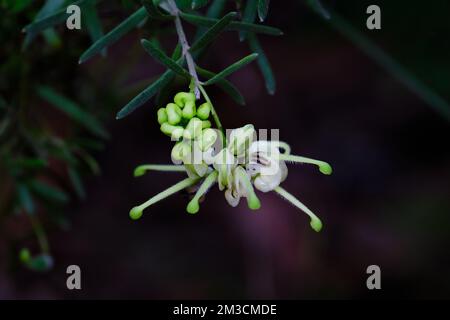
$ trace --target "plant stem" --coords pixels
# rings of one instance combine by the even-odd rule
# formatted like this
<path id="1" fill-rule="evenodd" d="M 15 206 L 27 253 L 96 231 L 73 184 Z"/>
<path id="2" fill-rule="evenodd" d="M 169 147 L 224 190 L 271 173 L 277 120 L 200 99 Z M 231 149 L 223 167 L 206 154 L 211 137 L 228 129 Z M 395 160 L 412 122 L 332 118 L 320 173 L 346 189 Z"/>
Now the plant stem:
<path id="1" fill-rule="evenodd" d="M 214 119 L 216 125 L 222 134 L 223 142 L 224 142 L 224 146 L 226 146 L 226 142 L 225 133 L 222 125 L 218 115 L 210 99 L 202 85 L 198 85 L 199 88 L 207 103 L 208 102 L 210 104 L 211 108 L 211 112 Z"/>
<path id="2" fill-rule="evenodd" d="M 308 208 L 295 197 L 284 189 L 279 186 L 274 189 L 274 191 L 280 195 L 285 199 L 298 208 L 308 215 L 310 218 L 310 224 L 313 229 L 317 232 L 319 232 L 322 228 L 322 223 L 320 219 Z"/>
<path id="3" fill-rule="evenodd" d="M 178 8 L 174 0 L 167 0 L 171 13 L 175 18 L 175 25 L 180 44 L 182 48 L 183 56 L 185 57 L 188 68 L 190 74 L 194 80 L 194 92 L 197 99 L 201 98 L 200 97 L 199 85 L 199 81 L 197 73 L 195 67 L 195 63 L 192 56 L 189 51 L 190 47 L 188 42 L 183 28 L 181 22 L 179 15 L 180 10 Z"/>

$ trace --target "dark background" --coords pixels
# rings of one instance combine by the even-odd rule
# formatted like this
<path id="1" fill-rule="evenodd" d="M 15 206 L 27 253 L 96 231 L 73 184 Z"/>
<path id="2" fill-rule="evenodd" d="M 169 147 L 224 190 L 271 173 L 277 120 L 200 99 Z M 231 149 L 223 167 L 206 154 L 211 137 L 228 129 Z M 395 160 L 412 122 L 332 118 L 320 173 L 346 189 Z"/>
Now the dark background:
<path id="1" fill-rule="evenodd" d="M 356 46 L 299 1 L 272 1 L 267 24 L 282 28 L 284 37 L 260 37 L 277 77 L 277 92 L 273 97 L 268 95 L 256 65 L 251 65 L 229 77 L 245 95 L 247 105 L 241 108 L 215 88 L 209 91 L 225 127 L 233 128 L 252 123 L 258 128 L 280 128 L 280 139 L 289 143 L 293 153 L 327 161 L 334 167 L 333 176 L 324 176 L 311 166 L 289 165 L 289 178 L 283 185 L 320 216 L 325 226 L 320 234 L 313 231 L 306 216 L 274 194 L 260 194 L 262 208 L 256 212 L 250 211 L 243 202 L 236 208 L 231 208 L 216 188 L 208 193 L 199 213 L 193 217 L 185 212 L 188 194 L 178 194 L 148 209 L 140 221 L 131 221 L 128 216 L 129 209 L 182 178 L 178 173 L 152 173 L 137 179 L 131 177 L 134 167 L 143 163 L 170 163 L 171 142 L 159 131 L 152 102 L 119 122 L 113 116 L 136 92 L 128 89 L 138 82 L 159 74 L 163 69 L 139 48 L 140 31 L 132 33 L 111 48 L 107 59 L 96 59 L 78 68 L 76 59 L 70 62 L 75 74 L 62 82 L 76 81 L 81 75 L 94 78 L 106 93 L 114 93 L 114 98 L 102 100 L 103 93 L 91 98 L 110 109 L 107 122 L 111 135 L 105 149 L 97 154 L 102 170 L 101 176 L 86 179 L 88 198 L 83 202 L 72 201 L 65 211 L 71 222 L 67 230 L 49 230 L 49 236 L 56 267 L 48 273 L 36 273 L 13 265 L 6 249 L 0 250 L 0 298 L 143 298 L 147 299 L 280 298 L 284 299 L 393 297 L 400 298 L 450 298 L 450 292 L 450 186 L 449 119 L 437 112 L 363 53 Z M 450 51 L 448 14 L 450 5 L 447 1 L 427 1 L 374 1 L 382 8 L 382 30 L 370 31 L 365 28 L 367 3 L 363 1 L 329 1 L 324 3 L 433 89 L 450 102 Z M 219 70 L 248 53 L 249 49 L 239 42 L 234 32 L 221 36 L 201 62 L 210 69 Z M 380 265 L 382 275 L 382 290 L 375 293 L 366 288 L 366 267 L 372 264 Z M 82 268 L 82 291 L 66 290 L 66 266 L 76 264 Z M 129 64 L 127 78 L 119 83 L 112 81 L 118 65 Z M 74 32 L 62 31 L 64 42 L 88 42 Z M 107 16 L 112 26 L 124 18 Z M 47 68 L 63 68 L 55 62 Z M 168 45 L 175 43 L 169 36 Z"/>

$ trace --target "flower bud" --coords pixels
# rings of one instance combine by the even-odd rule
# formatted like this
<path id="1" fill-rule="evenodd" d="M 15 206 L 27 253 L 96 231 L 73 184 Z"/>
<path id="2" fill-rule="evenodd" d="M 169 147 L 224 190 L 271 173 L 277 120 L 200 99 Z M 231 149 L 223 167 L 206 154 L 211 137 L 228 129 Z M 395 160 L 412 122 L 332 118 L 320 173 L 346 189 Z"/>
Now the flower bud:
<path id="1" fill-rule="evenodd" d="M 168 121 L 168 117 L 167 112 L 165 108 L 160 108 L 157 112 L 157 120 L 160 125 Z"/>
<path id="2" fill-rule="evenodd" d="M 202 123 L 202 127 L 203 129 L 208 128 L 212 127 L 211 126 L 211 122 L 208 120 L 203 120 Z"/>
<path id="3" fill-rule="evenodd" d="M 178 140 L 182 137 L 184 130 L 181 126 L 175 126 L 168 123 L 163 123 L 160 128 L 161 131 L 165 134 L 172 137 L 172 139 L 177 141 Z"/>
<path id="4" fill-rule="evenodd" d="M 202 120 L 206 120 L 209 118 L 211 110 L 211 106 L 210 103 L 206 102 L 199 106 L 199 107 L 197 111 L 197 117 L 201 119 Z"/>
<path id="5" fill-rule="evenodd" d="M 202 121 L 195 117 L 191 119 L 190 120 L 185 129 L 183 134 L 184 138 L 193 140 L 201 136 L 202 130 Z"/>
<path id="6" fill-rule="evenodd" d="M 195 101 L 187 101 L 182 111 L 182 117 L 186 119 L 190 119 L 195 116 L 196 110 Z"/>
<path id="7" fill-rule="evenodd" d="M 182 114 L 182 112 L 179 106 L 173 103 L 169 103 L 166 107 L 166 110 L 169 124 L 174 125 L 178 124 L 181 120 Z"/>
<path id="8" fill-rule="evenodd" d="M 191 149 L 189 143 L 183 142 L 179 142 L 175 144 L 175 145 L 172 149 L 171 155 L 173 160 L 177 161 L 181 161 L 190 155 L 191 151 Z"/>
<path id="9" fill-rule="evenodd" d="M 174 102 L 181 108 L 183 108 L 187 102 L 194 102 L 195 104 L 196 97 L 195 99 L 195 94 L 190 92 L 180 92 L 176 94 L 174 98 Z"/>

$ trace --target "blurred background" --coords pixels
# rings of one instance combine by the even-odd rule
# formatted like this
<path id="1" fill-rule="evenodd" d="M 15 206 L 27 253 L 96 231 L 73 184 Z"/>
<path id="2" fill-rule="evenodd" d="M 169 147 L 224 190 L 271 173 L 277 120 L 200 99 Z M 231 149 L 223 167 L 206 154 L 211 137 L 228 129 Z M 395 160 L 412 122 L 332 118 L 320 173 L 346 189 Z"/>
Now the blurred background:
<path id="1" fill-rule="evenodd" d="M 226 129 L 253 123 L 256 128 L 280 128 L 280 139 L 289 143 L 293 153 L 328 161 L 334 168 L 332 176 L 322 176 L 314 166 L 289 165 L 289 177 L 282 185 L 313 210 L 325 224 L 320 234 L 310 229 L 308 217 L 273 193 L 259 195 L 263 208 L 253 213 L 242 201 L 238 208 L 231 208 L 216 187 L 208 193 L 196 216 L 185 213 L 188 195 L 182 192 L 151 207 L 140 221 L 130 221 L 128 214 L 130 208 L 183 178 L 179 173 L 153 173 L 133 179 L 133 169 L 141 163 L 169 163 L 172 144 L 158 129 L 154 99 L 123 120 L 115 120 L 116 112 L 164 70 L 143 51 L 138 40 L 151 33 L 149 25 L 135 30 L 108 49 L 108 58 L 98 57 L 79 67 L 77 60 L 90 43 L 85 32 L 56 27 L 55 34 L 40 35 L 23 50 L 25 36 L 20 30 L 32 20 L 42 1 L 14 11 L 3 0 L 1 8 L 0 93 L 4 105 L 18 106 L 0 109 L 2 118 L 15 120 L 2 132 L 0 170 L 0 299 L 91 299 L 95 298 L 190 299 L 253 298 L 309 299 L 390 298 L 450 298 L 450 186 L 449 109 L 445 101 L 450 101 L 450 25 L 447 17 L 450 5 L 446 0 L 431 0 L 424 5 L 422 1 L 322 1 L 333 19 L 326 21 L 302 1 L 272 1 L 266 23 L 284 30 L 284 37 L 260 37 L 277 79 L 276 94 L 268 95 L 256 64 L 251 64 L 229 78 L 244 94 L 247 106 L 240 106 L 214 87 L 209 92 Z M 203 56 L 201 65 L 218 71 L 250 52 L 232 32 L 223 34 Z M 110 133 L 90 132 L 50 105 L 42 85 L 48 87 L 73 100 Z M 48 271 L 34 271 L 20 263 L 18 256 L 22 247 L 39 254 L 35 217 L 41 217 L 37 230 L 44 225 L 54 266 Z M 138 6 L 132 2 L 100 5 L 98 9 L 106 31 L 112 29 Z M 58 180 L 61 191 L 46 196 L 60 199 L 57 205 L 37 202 L 30 209 L 30 189 L 44 190 L 33 182 L 41 177 L 51 185 Z M 66 266 L 78 264 L 82 271 L 82 291 L 66 289 Z M 373 263 L 381 267 L 381 290 L 374 292 L 366 289 L 366 268 Z M 382 30 L 366 29 L 367 5 L 378 4 L 382 12 Z M 168 33 L 166 47 L 175 45 L 175 35 Z M 187 88 L 180 80 L 170 94 Z M 39 157 L 28 154 L 44 154 L 49 161 L 40 164 Z M 401 65 L 419 80 L 405 74 L 396 67 Z M 195 32 L 185 23 L 189 38 Z M 230 1 L 227 10 L 235 8 Z"/>

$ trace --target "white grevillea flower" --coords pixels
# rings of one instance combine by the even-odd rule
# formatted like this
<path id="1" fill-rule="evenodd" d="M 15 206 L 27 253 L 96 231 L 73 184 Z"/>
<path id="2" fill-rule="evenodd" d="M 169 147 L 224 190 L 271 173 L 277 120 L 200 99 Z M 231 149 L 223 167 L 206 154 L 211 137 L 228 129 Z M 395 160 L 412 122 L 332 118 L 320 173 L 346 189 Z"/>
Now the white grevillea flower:
<path id="1" fill-rule="evenodd" d="M 254 141 L 249 148 L 249 162 L 246 166 L 248 173 L 254 178 L 253 183 L 258 190 L 265 192 L 273 191 L 277 187 L 287 178 L 288 170 L 284 161 L 280 159 L 280 150 L 279 152 L 280 142 L 276 141 L 273 142 L 269 141 Z"/>
<path id="2" fill-rule="evenodd" d="M 178 191 L 194 185 L 199 185 L 195 195 L 186 208 L 189 213 L 194 214 L 199 211 L 199 199 L 217 182 L 220 191 L 224 190 L 225 198 L 230 205 L 234 207 L 238 205 L 241 198 L 246 198 L 249 209 L 260 209 L 260 202 L 253 188 L 263 192 L 274 191 L 307 214 L 311 218 L 310 225 L 316 231 L 321 231 L 322 223 L 318 217 L 295 197 L 282 188 L 280 184 L 287 178 L 288 172 L 286 162 L 305 163 L 317 165 L 323 174 L 331 174 L 332 170 L 328 163 L 321 161 L 290 154 L 290 147 L 286 143 L 278 141 L 254 141 L 255 131 L 253 125 L 248 125 L 231 131 L 229 143 L 224 149 L 214 145 L 220 136 L 212 129 L 191 130 L 189 135 L 183 134 L 184 140 L 176 143 L 172 151 L 172 159 L 177 165 L 172 166 L 156 165 L 147 165 L 139 166 L 135 171 L 135 176 L 143 175 L 147 170 L 174 171 L 185 171 L 189 177 L 183 180 L 140 205 L 133 208 L 130 212 L 131 218 L 136 219 L 140 218 L 144 209 Z"/>

